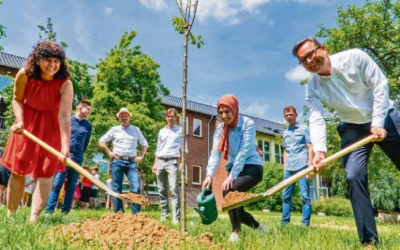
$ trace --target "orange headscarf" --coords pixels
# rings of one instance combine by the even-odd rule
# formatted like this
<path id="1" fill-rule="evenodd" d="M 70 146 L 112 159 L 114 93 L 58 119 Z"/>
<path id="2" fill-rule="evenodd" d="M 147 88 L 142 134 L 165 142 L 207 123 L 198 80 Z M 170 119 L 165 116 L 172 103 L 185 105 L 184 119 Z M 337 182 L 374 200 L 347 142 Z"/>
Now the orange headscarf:
<path id="1" fill-rule="evenodd" d="M 238 99 L 234 96 L 229 94 L 222 96 L 218 102 L 217 106 L 217 110 L 219 110 L 221 105 L 224 105 L 228 107 L 231 111 L 233 113 L 234 119 L 230 124 L 224 124 L 219 143 L 217 149 L 218 151 L 222 152 L 222 155 L 225 160 L 228 160 L 229 144 L 229 128 L 233 128 L 237 126 L 238 121 L 239 117 L 239 103 Z"/>

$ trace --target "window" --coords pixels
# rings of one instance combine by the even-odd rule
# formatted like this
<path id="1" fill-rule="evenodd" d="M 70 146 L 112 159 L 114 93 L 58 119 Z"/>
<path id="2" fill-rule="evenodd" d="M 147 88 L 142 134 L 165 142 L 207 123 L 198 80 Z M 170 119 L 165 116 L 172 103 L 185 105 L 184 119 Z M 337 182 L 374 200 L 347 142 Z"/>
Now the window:
<path id="1" fill-rule="evenodd" d="M 152 181 L 154 182 L 148 184 L 148 194 L 158 195 L 159 194 L 157 182 L 156 181 Z"/>
<path id="2" fill-rule="evenodd" d="M 263 155 L 262 156 L 264 162 L 270 162 L 270 142 L 261 140 L 258 140 L 258 145 L 257 145 L 259 150 L 261 151 Z"/>
<path id="3" fill-rule="evenodd" d="M 193 185 L 201 185 L 201 166 L 199 166 L 193 165 L 192 182 Z"/>
<path id="4" fill-rule="evenodd" d="M 186 119 L 186 135 L 188 135 L 189 121 L 187 116 Z M 179 116 L 179 124 L 182 128 L 182 124 L 183 120 L 182 116 Z"/>
<path id="5" fill-rule="evenodd" d="M 284 149 L 282 145 L 275 144 L 275 159 L 276 163 L 284 164 L 283 163 L 283 159 Z"/>
<path id="6" fill-rule="evenodd" d="M 193 136 L 200 137 L 202 137 L 202 121 L 198 119 L 193 119 Z"/>

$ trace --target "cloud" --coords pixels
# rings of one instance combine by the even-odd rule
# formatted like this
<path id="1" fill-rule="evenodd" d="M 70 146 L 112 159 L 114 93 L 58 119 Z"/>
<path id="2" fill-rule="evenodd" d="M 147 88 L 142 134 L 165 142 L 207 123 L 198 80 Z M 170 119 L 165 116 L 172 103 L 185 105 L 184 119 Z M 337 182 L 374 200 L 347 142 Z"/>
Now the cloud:
<path id="1" fill-rule="evenodd" d="M 267 119 L 267 117 L 268 109 L 270 108 L 269 104 L 265 103 L 254 102 L 245 108 L 241 108 L 240 111 L 240 113 L 253 116 L 260 118 Z"/>
<path id="2" fill-rule="evenodd" d="M 154 9 L 156 10 L 160 10 L 168 8 L 164 0 L 140 0 L 141 3 L 148 8 Z"/>
<path id="3" fill-rule="evenodd" d="M 106 15 L 110 15 L 113 11 L 113 8 L 109 7 L 105 6 L 107 7 L 104 7 L 104 12 Z"/>
<path id="4" fill-rule="evenodd" d="M 298 65 L 285 74 L 285 77 L 288 81 L 297 83 L 307 78 L 311 75 L 311 73 L 305 70 L 302 66 Z"/>
<path id="5" fill-rule="evenodd" d="M 236 25 L 240 23 L 243 17 L 242 14 L 250 13 L 254 16 L 261 14 L 260 7 L 271 2 L 288 2 L 289 0 L 284 1 L 280 0 L 200 0 L 199 3 L 197 16 L 200 21 L 205 21 L 209 19 L 213 18 L 221 22 L 233 25 Z M 167 5 L 166 0 L 140 0 L 141 3 L 148 8 L 159 10 L 167 9 Z M 290 0 L 291 2 L 295 2 L 307 4 L 311 4 L 322 5 L 330 2 L 327 0 Z M 264 18 L 261 20 L 264 21 L 270 26 L 274 25 L 274 21 Z M 188 0 L 182 0 L 184 6 Z"/>
<path id="6" fill-rule="evenodd" d="M 218 100 L 219 100 L 218 97 L 213 96 L 205 94 L 201 94 L 194 97 L 193 101 L 200 103 L 209 105 L 215 107 L 216 107 Z"/>
<path id="7" fill-rule="evenodd" d="M 197 16 L 200 21 L 204 21 L 213 18 L 219 21 L 234 25 L 239 24 L 241 21 L 240 14 L 247 13 L 255 14 L 255 15 L 259 14 L 258 7 L 262 5 L 272 1 L 273 0 L 200 0 L 197 13 Z M 141 3 L 148 8 L 158 10 L 167 9 L 166 0 L 140 0 Z M 184 7 L 185 3 L 189 0 L 182 0 Z M 268 24 L 271 24 L 268 19 Z"/>

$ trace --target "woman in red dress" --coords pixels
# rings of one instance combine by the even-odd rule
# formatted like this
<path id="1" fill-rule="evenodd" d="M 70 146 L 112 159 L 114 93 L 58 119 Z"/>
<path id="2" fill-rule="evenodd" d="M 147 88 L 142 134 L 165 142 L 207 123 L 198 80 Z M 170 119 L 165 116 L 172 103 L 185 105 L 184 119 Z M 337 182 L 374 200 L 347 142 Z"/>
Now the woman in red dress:
<path id="1" fill-rule="evenodd" d="M 69 155 L 70 129 L 70 120 L 73 95 L 73 87 L 70 80 L 65 60 L 65 53 L 61 46 L 51 41 L 42 41 L 37 44 L 29 57 L 25 67 L 18 72 L 15 79 L 14 94 L 12 105 L 16 123 L 11 128 L 12 132 L 9 137 L 1 163 L 12 172 L 9 183 L 7 197 L 8 216 L 14 214 L 24 193 L 25 177 L 35 178 L 37 182 L 33 195 L 30 222 L 37 223 L 39 215 L 45 206 L 52 184 L 52 180 L 55 173 L 63 171 L 65 167 L 63 162 Z M 59 159 L 52 155 L 35 143 L 21 134 L 23 128 L 62 153 L 63 158 Z"/>

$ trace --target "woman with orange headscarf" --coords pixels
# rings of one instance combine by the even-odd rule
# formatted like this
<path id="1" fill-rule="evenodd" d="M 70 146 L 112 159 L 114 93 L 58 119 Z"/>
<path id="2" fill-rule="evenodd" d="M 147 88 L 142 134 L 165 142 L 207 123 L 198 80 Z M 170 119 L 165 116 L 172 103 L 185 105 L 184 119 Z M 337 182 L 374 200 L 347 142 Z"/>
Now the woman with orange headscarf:
<path id="1" fill-rule="evenodd" d="M 238 99 L 232 95 L 223 95 L 220 99 L 217 105 L 218 115 L 222 122 L 218 127 L 215 132 L 213 140 L 213 146 L 207 168 L 207 176 L 203 183 L 203 188 L 211 186 L 213 176 L 221 160 L 221 156 L 228 162 L 225 168 L 229 174 L 222 186 L 224 198 L 230 191 L 238 191 L 243 192 L 252 188 L 262 180 L 263 172 L 263 162 L 259 154 L 255 145 L 256 128 L 254 122 L 250 118 L 239 115 L 239 106 Z M 241 225 L 242 223 L 255 229 L 265 232 L 265 227 L 257 222 L 252 215 L 245 211 L 243 206 L 229 211 L 229 215 L 232 226 L 232 233 L 229 241 L 236 242 L 240 240 Z"/>

